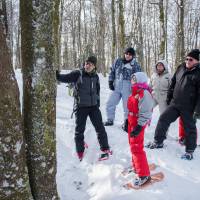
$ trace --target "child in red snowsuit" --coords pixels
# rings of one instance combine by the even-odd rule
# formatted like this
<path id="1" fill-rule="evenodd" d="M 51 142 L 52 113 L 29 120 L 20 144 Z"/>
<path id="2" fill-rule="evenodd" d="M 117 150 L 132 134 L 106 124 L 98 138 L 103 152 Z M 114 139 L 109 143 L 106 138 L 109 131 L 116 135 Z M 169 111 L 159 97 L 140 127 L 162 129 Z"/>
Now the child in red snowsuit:
<path id="1" fill-rule="evenodd" d="M 137 174 L 138 178 L 135 179 L 134 184 L 136 186 L 140 186 L 150 180 L 150 172 L 146 156 L 146 154 L 143 148 L 144 144 L 144 132 L 146 127 L 150 122 L 152 116 L 153 104 L 153 100 L 150 89 L 147 83 L 147 77 L 145 73 L 143 72 L 138 72 L 133 74 L 131 82 L 132 82 L 132 93 L 128 100 L 127 105 L 129 111 L 128 116 L 128 133 L 130 148 L 132 156 L 132 166 L 134 170 Z"/>

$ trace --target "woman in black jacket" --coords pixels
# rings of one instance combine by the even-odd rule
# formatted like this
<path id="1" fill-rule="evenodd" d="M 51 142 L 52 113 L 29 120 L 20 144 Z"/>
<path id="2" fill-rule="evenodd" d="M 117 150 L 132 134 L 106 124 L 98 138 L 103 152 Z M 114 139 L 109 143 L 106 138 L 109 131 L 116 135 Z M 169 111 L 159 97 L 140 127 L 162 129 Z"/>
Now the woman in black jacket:
<path id="1" fill-rule="evenodd" d="M 99 108 L 100 102 L 100 86 L 98 74 L 96 72 L 96 64 L 97 60 L 95 56 L 91 56 L 86 60 L 83 68 L 79 70 L 75 70 L 68 74 L 60 74 L 57 70 L 56 76 L 58 81 L 66 83 L 74 83 L 74 90 L 75 105 L 74 109 L 76 126 L 75 129 L 75 138 L 76 150 L 78 157 L 80 161 L 83 159 L 84 155 L 85 144 L 84 139 L 84 134 L 86 123 L 87 117 L 89 116 L 92 123 L 97 133 L 98 142 L 99 142 L 102 153 L 100 156 L 99 160 L 105 160 L 109 158 L 110 151 L 108 143 L 107 134 L 103 125 L 101 112 Z"/>

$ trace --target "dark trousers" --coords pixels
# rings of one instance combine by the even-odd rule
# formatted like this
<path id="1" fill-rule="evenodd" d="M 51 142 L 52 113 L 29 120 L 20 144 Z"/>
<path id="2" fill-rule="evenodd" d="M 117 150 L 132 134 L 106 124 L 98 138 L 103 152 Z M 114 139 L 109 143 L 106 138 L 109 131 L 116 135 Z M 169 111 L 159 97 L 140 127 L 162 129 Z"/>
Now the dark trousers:
<path id="1" fill-rule="evenodd" d="M 95 128 L 97 134 L 97 138 L 100 146 L 100 148 L 102 151 L 110 149 L 109 148 L 107 136 L 104 125 L 103 126 L 102 116 L 98 106 L 92 106 L 90 107 L 82 107 L 77 109 L 75 113 L 75 121 L 76 125 L 75 130 L 75 137 L 76 151 L 79 152 L 84 152 L 84 133 L 86 125 L 87 117 L 89 116 L 92 123 Z"/>
<path id="2" fill-rule="evenodd" d="M 193 118 L 193 112 L 188 111 L 183 109 L 184 108 L 178 108 L 180 107 L 173 105 L 171 105 L 167 107 L 167 108 L 160 116 L 155 132 L 154 140 L 158 143 L 162 143 L 166 138 L 166 134 L 169 127 L 172 122 L 173 122 L 180 116 L 183 122 L 185 132 L 186 148 L 186 152 L 194 152 L 194 151 L 196 147 L 197 132 L 196 129 L 195 121 Z"/>

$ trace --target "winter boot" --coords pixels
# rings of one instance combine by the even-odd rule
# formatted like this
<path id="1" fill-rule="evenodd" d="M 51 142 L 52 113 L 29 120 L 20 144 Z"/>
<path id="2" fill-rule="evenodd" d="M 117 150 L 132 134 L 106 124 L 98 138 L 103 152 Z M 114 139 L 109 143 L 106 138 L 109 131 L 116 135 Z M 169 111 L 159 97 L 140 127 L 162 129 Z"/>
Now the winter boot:
<path id="1" fill-rule="evenodd" d="M 80 161 L 82 161 L 83 158 L 85 154 L 87 149 L 88 149 L 88 145 L 85 141 L 84 143 L 84 150 L 85 148 L 84 152 L 77 152 L 77 155 Z"/>
<path id="2" fill-rule="evenodd" d="M 112 155 L 112 151 L 108 150 L 106 150 L 102 151 L 102 153 L 100 155 L 100 156 L 98 160 L 101 161 L 109 159 L 109 155 Z"/>
<path id="3" fill-rule="evenodd" d="M 114 120 L 108 119 L 104 124 L 104 126 L 112 126 L 114 124 L 113 121 Z"/>
<path id="4" fill-rule="evenodd" d="M 133 184 L 135 185 L 133 186 L 138 186 L 138 187 L 143 185 L 151 180 L 151 177 L 149 176 L 140 176 L 142 177 L 138 177 L 135 179 Z"/>
<path id="5" fill-rule="evenodd" d="M 84 156 L 84 152 L 77 152 L 77 155 L 80 161 L 82 161 L 82 160 Z"/>
<path id="6" fill-rule="evenodd" d="M 181 159 L 188 160 L 192 160 L 193 158 L 193 153 L 189 153 L 187 152 L 181 156 Z"/>
<path id="7" fill-rule="evenodd" d="M 128 133 L 128 119 L 126 119 L 122 125 L 122 129 L 126 132 Z"/>
<path id="8" fill-rule="evenodd" d="M 146 145 L 145 146 L 146 148 L 153 149 L 163 148 L 164 144 L 162 143 L 152 142 L 150 142 Z"/>

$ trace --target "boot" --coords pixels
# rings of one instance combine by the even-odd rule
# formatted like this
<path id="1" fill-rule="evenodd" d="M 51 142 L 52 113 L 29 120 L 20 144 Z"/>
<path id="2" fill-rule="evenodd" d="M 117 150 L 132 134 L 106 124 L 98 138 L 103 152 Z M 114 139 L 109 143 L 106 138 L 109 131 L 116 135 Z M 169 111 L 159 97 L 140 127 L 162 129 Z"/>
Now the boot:
<path id="1" fill-rule="evenodd" d="M 128 119 L 126 119 L 122 125 L 122 129 L 126 132 L 128 133 Z"/>
<path id="2" fill-rule="evenodd" d="M 104 124 L 104 126 L 112 126 L 114 124 L 113 121 L 114 120 L 108 119 Z"/>
<path id="3" fill-rule="evenodd" d="M 138 186 L 138 187 L 143 185 L 151 180 L 151 177 L 149 176 L 143 176 L 136 178 L 134 181 L 134 186 Z"/>

